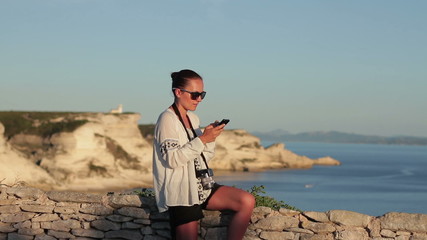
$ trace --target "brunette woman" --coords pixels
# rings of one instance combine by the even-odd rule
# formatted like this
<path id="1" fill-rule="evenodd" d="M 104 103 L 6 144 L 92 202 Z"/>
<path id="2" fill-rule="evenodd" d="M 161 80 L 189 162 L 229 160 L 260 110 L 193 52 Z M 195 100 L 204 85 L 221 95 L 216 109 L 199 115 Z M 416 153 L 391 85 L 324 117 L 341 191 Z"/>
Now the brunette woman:
<path id="1" fill-rule="evenodd" d="M 215 140 L 223 132 L 225 124 L 218 125 L 217 121 L 209 125 L 202 130 L 199 125 L 199 118 L 193 113 L 206 95 L 202 77 L 194 71 L 186 69 L 171 74 L 172 82 L 172 91 L 174 95 L 174 101 L 172 105 L 160 114 L 155 129 L 153 163 L 154 186 L 157 205 L 160 212 L 169 211 L 171 227 L 171 232 L 173 239 L 198 240 L 198 222 L 203 216 L 203 209 L 210 210 L 231 210 L 235 212 L 228 228 L 228 239 L 242 239 L 246 231 L 255 203 L 254 197 L 249 193 L 243 190 L 214 183 L 212 170 L 208 166 L 209 160 L 213 158 L 215 150 Z"/>

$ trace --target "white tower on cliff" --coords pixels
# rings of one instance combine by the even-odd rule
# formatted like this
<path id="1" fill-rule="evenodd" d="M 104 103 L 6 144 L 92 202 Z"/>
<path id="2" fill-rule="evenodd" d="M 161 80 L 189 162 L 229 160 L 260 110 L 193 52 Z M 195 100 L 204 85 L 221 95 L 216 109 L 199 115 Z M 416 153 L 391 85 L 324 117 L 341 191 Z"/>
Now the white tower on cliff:
<path id="1" fill-rule="evenodd" d="M 116 109 L 112 109 L 110 112 L 110 113 L 114 113 L 119 114 L 123 113 L 123 105 L 121 104 L 120 103 Z"/>

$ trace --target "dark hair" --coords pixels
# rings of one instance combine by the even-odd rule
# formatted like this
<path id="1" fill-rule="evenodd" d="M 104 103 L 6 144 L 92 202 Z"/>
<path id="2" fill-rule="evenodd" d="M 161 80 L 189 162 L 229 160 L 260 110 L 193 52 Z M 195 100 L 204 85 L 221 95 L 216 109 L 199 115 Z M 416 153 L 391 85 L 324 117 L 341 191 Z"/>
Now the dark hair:
<path id="1" fill-rule="evenodd" d="M 174 72 L 171 74 L 172 82 L 172 89 L 177 88 L 182 89 L 180 88 L 184 88 L 187 84 L 189 79 L 202 79 L 202 77 L 200 75 L 193 71 L 188 69 L 185 69 L 178 72 Z"/>

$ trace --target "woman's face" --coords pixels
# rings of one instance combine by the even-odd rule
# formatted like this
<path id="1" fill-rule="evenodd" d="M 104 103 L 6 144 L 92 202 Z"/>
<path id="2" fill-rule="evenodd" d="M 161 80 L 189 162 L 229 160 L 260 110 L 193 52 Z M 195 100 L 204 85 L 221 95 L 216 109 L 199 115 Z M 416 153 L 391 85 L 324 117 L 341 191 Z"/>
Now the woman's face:
<path id="1" fill-rule="evenodd" d="M 193 78 L 195 79 L 189 79 L 186 86 L 182 89 L 184 90 L 176 90 L 177 94 L 176 94 L 179 104 L 183 106 L 186 110 L 195 111 L 198 105 L 202 100 L 201 96 L 199 96 L 195 99 L 192 99 L 192 94 L 188 93 L 191 92 L 196 92 L 200 93 L 203 92 L 204 87 L 203 82 L 204 81 L 198 78 Z"/>

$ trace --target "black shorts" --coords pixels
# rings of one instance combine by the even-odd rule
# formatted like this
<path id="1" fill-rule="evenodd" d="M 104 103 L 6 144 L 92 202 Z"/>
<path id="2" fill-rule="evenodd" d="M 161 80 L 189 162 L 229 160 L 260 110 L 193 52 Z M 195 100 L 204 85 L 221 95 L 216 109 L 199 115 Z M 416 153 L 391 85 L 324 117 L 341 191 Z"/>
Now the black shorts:
<path id="1" fill-rule="evenodd" d="M 203 212 L 202 210 L 206 209 L 208 203 L 210 199 L 213 195 L 222 185 L 215 183 L 210 194 L 204 203 L 191 206 L 172 206 L 168 208 L 169 213 L 170 217 L 170 222 L 172 233 L 174 233 L 177 226 L 194 221 L 198 221 L 204 217 Z"/>

